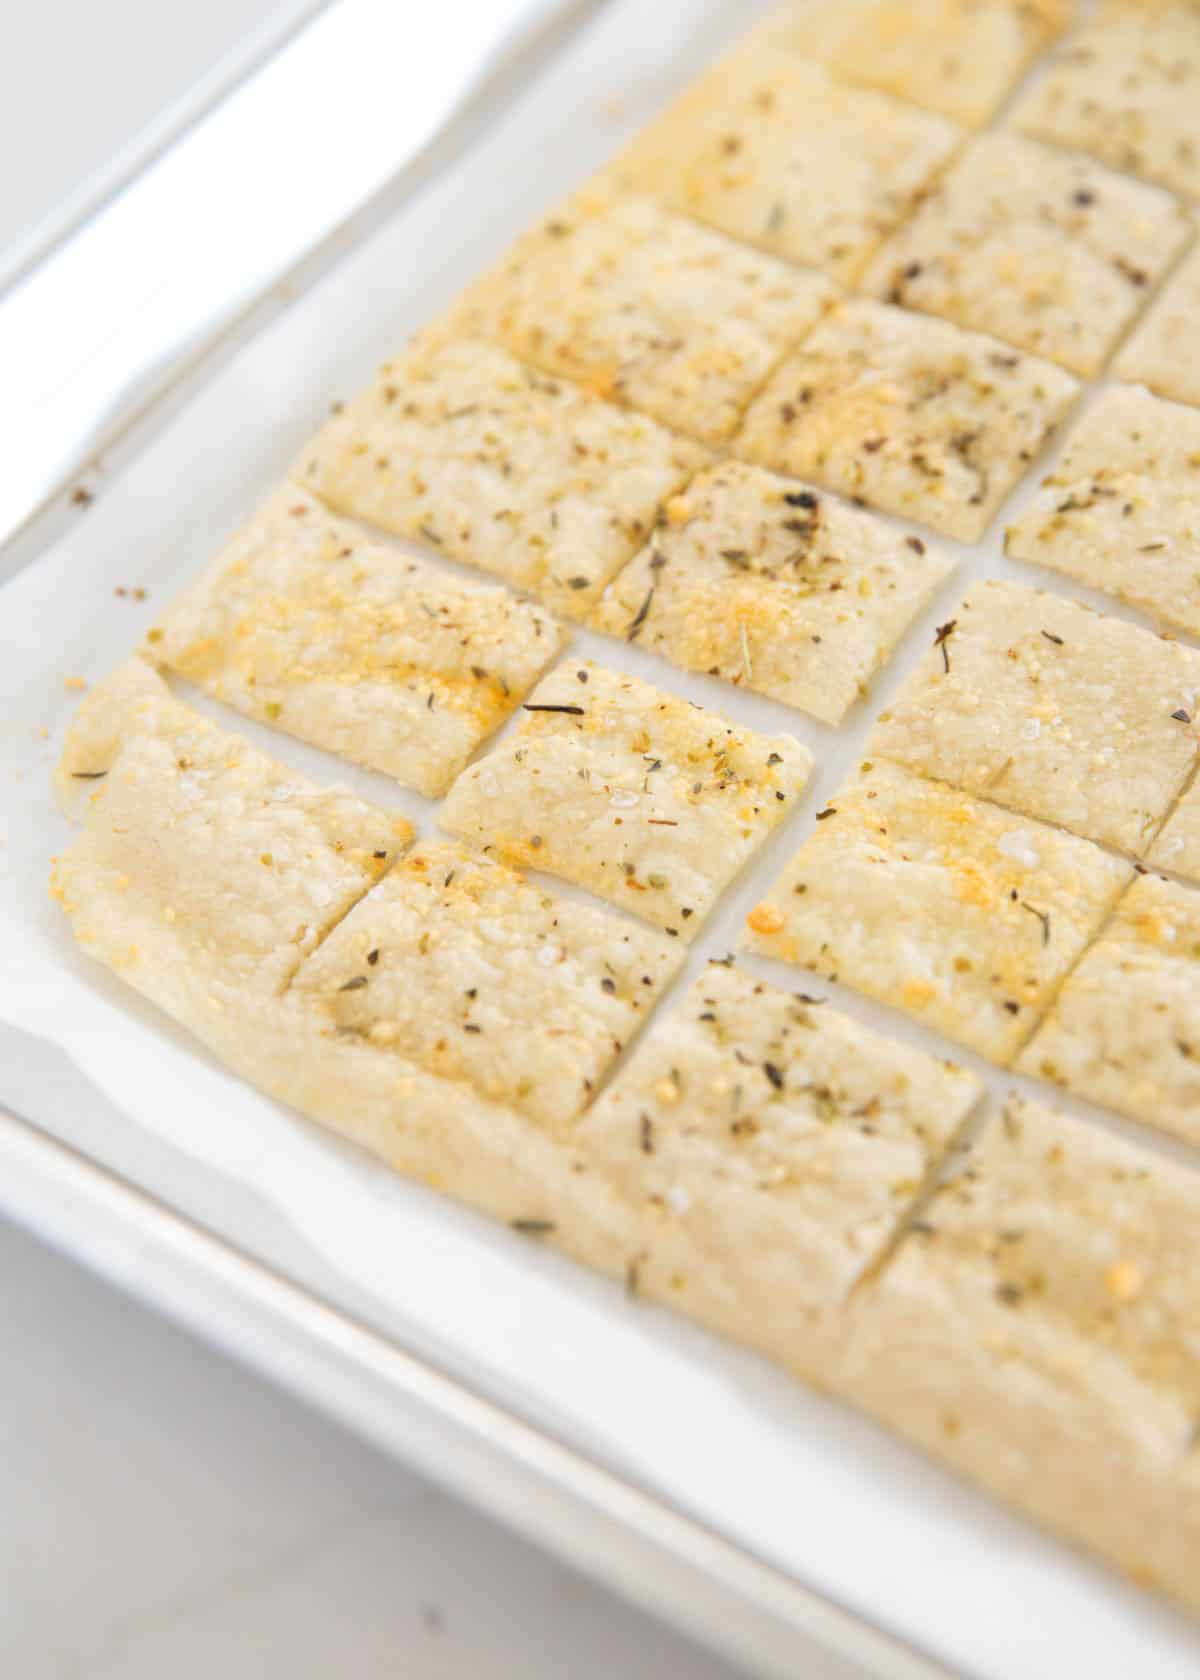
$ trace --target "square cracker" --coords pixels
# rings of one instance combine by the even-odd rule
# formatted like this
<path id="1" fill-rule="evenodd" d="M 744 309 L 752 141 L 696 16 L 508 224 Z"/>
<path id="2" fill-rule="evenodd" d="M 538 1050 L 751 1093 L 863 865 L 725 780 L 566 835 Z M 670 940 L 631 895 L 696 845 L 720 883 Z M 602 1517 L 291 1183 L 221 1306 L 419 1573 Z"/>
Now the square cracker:
<path id="1" fill-rule="evenodd" d="M 839 724 L 954 564 L 945 554 L 865 513 L 764 470 L 730 461 L 702 473 L 670 507 L 670 516 L 636 559 L 617 576 L 593 613 L 591 625 L 664 655 L 682 668 L 715 675 L 809 712 L 826 723 Z"/>
<path id="2" fill-rule="evenodd" d="M 1012 120 L 1023 131 L 1092 154 L 1113 166 L 1196 198 L 1200 195 L 1200 14 L 1190 0 L 1110 0 L 1069 39 L 1041 79 L 1018 101 Z"/>
<path id="3" fill-rule="evenodd" d="M 1010 1063 L 1053 998 L 1055 988 L 1087 944 L 1133 870 L 1084 840 L 1002 810 L 885 762 L 867 762 L 818 815 L 817 826 L 769 894 L 748 916 L 749 949 L 808 968 L 898 1007 L 1005 1066 Z"/>
<path id="4" fill-rule="evenodd" d="M 708 459 L 704 450 L 653 422 L 525 366 L 500 347 L 468 340 L 412 346 L 312 439 L 295 470 L 299 480 L 335 511 L 367 519 L 385 529 L 422 540 L 526 590 L 569 618 L 582 619 L 612 574 L 634 554 L 652 529 L 660 503 Z"/>
<path id="5" fill-rule="evenodd" d="M 940 1190 L 876 1281 L 863 1288 L 849 1315 L 839 1386 L 879 1419 L 1053 1531 L 1108 1558 L 1143 1584 L 1158 1586 L 1200 1609 L 1200 1488 L 1193 1438 L 1200 1407 L 1200 1175 L 1084 1122 L 1037 1105 L 1014 1102 L 990 1123 L 956 1175 Z"/>
<path id="6" fill-rule="evenodd" d="M 842 78 L 868 85 L 971 126 L 984 123 L 1012 87 L 1033 55 L 1062 31 L 1069 14 L 1068 0 L 835 0 L 783 0 L 762 27 L 772 41 L 821 62 Z"/>
<path id="7" fill-rule="evenodd" d="M 66 745 L 62 775 L 79 778 L 83 762 L 92 792 L 81 833 L 55 865 L 53 885 L 83 947 L 186 1025 L 195 1026 L 221 1006 L 221 987 L 260 1001 L 283 990 L 306 954 L 377 880 L 412 839 L 412 826 L 339 788 L 321 788 L 170 698 L 158 675 L 134 661 L 92 691 Z"/>
<path id="8" fill-rule="evenodd" d="M 1145 610 L 1160 621 L 1200 635 L 1200 412 L 1159 399 L 1142 388 L 1114 386 L 1104 390 L 1068 435 L 1060 459 L 1035 497 L 1006 532 L 1006 550 L 1011 556 L 1061 572 Z"/>
<path id="9" fill-rule="evenodd" d="M 635 1213 L 629 1267 L 639 1293 L 658 1298 L 754 1345 L 793 1368 L 820 1376 L 824 1343 L 852 1286 L 880 1254 L 980 1094 L 980 1081 L 966 1072 L 869 1031 L 841 1013 L 717 963 L 701 973 L 669 1017 L 658 1023 L 583 1120 L 577 1137 L 583 1159 L 606 1175 Z"/>
<path id="10" fill-rule="evenodd" d="M 981 536 L 991 516 L 1053 430 L 1078 390 L 1075 379 L 1055 366 L 949 324 L 865 299 L 839 305 L 783 364 L 752 405 L 732 447 L 735 454 L 824 485 L 968 542 Z"/>
<path id="11" fill-rule="evenodd" d="M 1200 893 L 1154 876 L 1142 876 L 1127 892 L 1098 941 L 1092 945 L 1066 982 L 1051 1013 L 1022 1055 L 1020 1068 L 1147 1123 L 1200 1144 Z"/>
<path id="12" fill-rule="evenodd" d="M 782 818 L 809 778 L 812 754 L 791 736 L 766 736 L 734 726 L 720 715 L 656 690 L 639 679 L 596 666 L 567 662 L 545 678 L 529 700 L 521 727 L 460 777 L 441 811 L 441 826 L 504 859 L 559 875 L 686 939 L 694 934 L 718 895 Z"/>
<path id="13" fill-rule="evenodd" d="M 1125 179 L 1086 158 L 999 131 L 973 140 L 923 201 L 915 216 L 889 240 L 870 265 L 864 287 L 873 294 L 989 334 L 1085 375 L 1097 373 L 1119 336 L 1145 304 L 1148 291 L 1189 237 L 1189 225 L 1174 200 L 1162 190 Z"/>
<path id="14" fill-rule="evenodd" d="M 1120 378 L 1147 385 L 1160 396 L 1200 407 L 1200 246 L 1190 254 L 1170 278 L 1113 361 L 1113 372 Z"/>
<path id="15" fill-rule="evenodd" d="M 346 917 L 296 976 L 292 993 L 319 1013 L 324 1030 L 357 1038 L 445 1080 L 468 1085 L 479 1097 L 514 1109 L 563 1136 L 677 967 L 681 948 L 660 933 L 625 922 L 598 908 L 553 897 L 512 871 L 448 842 L 420 843 Z"/>
<path id="16" fill-rule="evenodd" d="M 563 642 L 562 631 L 546 612 L 498 588 L 452 578 L 426 562 L 370 539 L 361 529 L 332 515 L 307 491 L 285 482 L 238 532 L 150 635 L 149 650 L 155 659 L 239 710 L 434 796 L 443 793 L 478 745 L 504 721 Z"/>
<path id="17" fill-rule="evenodd" d="M 667 112 L 641 132 L 611 166 L 611 178 L 622 188 L 648 193 L 728 235 L 800 264 L 819 268 L 844 284 L 852 283 L 867 256 L 910 210 L 914 199 L 959 142 L 962 130 L 947 120 L 872 91 L 836 82 L 822 66 L 780 52 L 772 42 L 753 37 L 689 87 Z"/>
<path id="18" fill-rule="evenodd" d="M 783 353 L 798 343 L 837 294 L 825 276 L 793 267 L 641 199 L 614 201 L 599 189 L 578 194 L 518 242 L 500 266 L 473 286 L 450 317 L 480 336 L 497 339 L 521 359 L 578 382 L 601 397 L 641 411 L 708 444 L 719 445 L 734 431 L 747 404 Z"/>
<path id="19" fill-rule="evenodd" d="M 1189 774 L 1198 752 L 1192 720 L 1200 692 L 1200 653 L 1052 594 L 992 579 L 975 586 L 938 634 L 925 659 L 875 726 L 866 751 L 1134 855 L 1144 854 Z"/>

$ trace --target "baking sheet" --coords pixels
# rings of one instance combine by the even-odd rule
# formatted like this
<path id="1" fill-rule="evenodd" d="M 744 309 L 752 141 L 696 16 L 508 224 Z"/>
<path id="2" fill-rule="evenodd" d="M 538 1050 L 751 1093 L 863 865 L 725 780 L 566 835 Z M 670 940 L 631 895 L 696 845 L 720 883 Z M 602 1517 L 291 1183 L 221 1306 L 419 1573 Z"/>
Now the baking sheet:
<path id="1" fill-rule="evenodd" d="M 531 217 L 579 179 L 690 75 L 753 9 L 711 0 L 616 0 L 466 164 L 432 188 L 244 350 L 79 519 L 77 530 L 0 594 L 0 1019 L 61 1046 L 141 1134 L 268 1198 L 334 1271 L 373 1295 L 489 1392 L 852 1608 L 971 1674 L 1008 1680 L 1081 1672 L 1106 1680 L 1140 1666 L 1167 1680 L 1200 1668 L 1200 1633 L 1171 1611 L 1038 1534 L 839 1406 L 803 1390 L 770 1368 L 377 1167 L 227 1076 L 168 1022 L 79 954 L 45 887 L 49 856 L 68 836 L 51 803 L 47 777 L 78 695 L 65 682 L 96 679 L 116 662 L 284 467 L 334 399 L 345 395 Z M 871 701 L 839 732 L 705 679 L 690 679 L 628 645 L 580 634 L 573 647 L 762 727 L 791 729 L 813 747 L 819 771 L 808 796 L 696 942 L 686 973 L 731 948 L 742 919 L 857 756 L 870 715 L 891 694 L 971 575 L 1018 575 L 1086 600 L 1087 592 L 1006 564 L 995 545 L 970 553 L 911 634 Z M 388 783 L 238 720 L 233 725 L 309 774 L 346 781 L 433 831 L 433 806 Z M 852 994 L 820 986 L 859 1018 L 945 1054 L 945 1042 Z M 992 1096 L 1018 1082 L 987 1070 Z"/>

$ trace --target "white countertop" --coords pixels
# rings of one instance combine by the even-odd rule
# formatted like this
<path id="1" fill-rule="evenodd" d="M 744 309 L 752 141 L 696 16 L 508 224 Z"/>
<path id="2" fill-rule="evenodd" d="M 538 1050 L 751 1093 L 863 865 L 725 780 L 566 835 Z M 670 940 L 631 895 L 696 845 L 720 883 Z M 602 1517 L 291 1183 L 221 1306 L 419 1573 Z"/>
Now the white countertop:
<path id="1" fill-rule="evenodd" d="M 16 1228 L 0 1220 L 0 1315 L 4 1344 L 0 1403 L 0 1673 L 10 1680 L 325 1680 L 336 1673 L 366 1680 L 668 1680 L 731 1680 L 732 1671 L 189 1337 L 116 1293 Z"/>
<path id="2" fill-rule="evenodd" d="M 731 1671 L 94 1279 L 16 1228 L 0 1221 L 0 1674 L 8 1680 L 322 1680 L 337 1672 L 362 1680 L 541 1680 L 627 1680 L 730 1680 Z M 40 0 L 37 6 L 0 8 L 0 153 L 10 161 L 0 188 L 0 251 L 16 242 L 278 6 L 269 0 L 204 0 L 204 5 L 165 5 L 159 0 Z"/>

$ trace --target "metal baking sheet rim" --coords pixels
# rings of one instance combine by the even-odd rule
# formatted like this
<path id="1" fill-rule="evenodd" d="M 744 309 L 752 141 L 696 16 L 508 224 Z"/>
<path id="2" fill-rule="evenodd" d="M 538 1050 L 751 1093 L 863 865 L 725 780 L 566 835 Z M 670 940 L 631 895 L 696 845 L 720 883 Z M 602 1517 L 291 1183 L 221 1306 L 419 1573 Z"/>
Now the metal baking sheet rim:
<path id="1" fill-rule="evenodd" d="M 15 1219 L 123 1290 L 171 1317 L 610 1586 L 764 1675 L 794 1678 L 803 1659 L 832 1659 L 885 1680 L 948 1680 L 952 1672 L 661 1500 L 631 1484 L 449 1376 L 393 1339 L 339 1309 L 18 1114 L 0 1107 L 0 1203 Z"/>

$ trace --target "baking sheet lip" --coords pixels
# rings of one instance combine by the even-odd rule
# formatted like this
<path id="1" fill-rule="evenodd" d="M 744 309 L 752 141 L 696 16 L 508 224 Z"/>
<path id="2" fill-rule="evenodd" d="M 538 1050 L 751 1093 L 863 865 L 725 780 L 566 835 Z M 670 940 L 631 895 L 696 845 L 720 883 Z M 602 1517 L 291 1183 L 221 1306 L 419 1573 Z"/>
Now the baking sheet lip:
<path id="1" fill-rule="evenodd" d="M 132 432 L 140 432 L 133 458 L 122 461 L 120 473 L 128 473 L 169 416 L 162 413 L 172 394 L 189 381 L 202 380 L 247 323 L 252 338 L 259 329 L 258 313 L 269 298 L 283 299 L 282 309 L 293 307 L 339 258 L 369 240 L 381 225 L 468 157 L 538 76 L 550 69 L 572 39 L 609 3 L 603 0 L 528 0 L 522 15 L 462 81 L 452 107 L 434 133 L 397 163 L 391 174 L 364 194 L 351 186 L 342 205 L 274 275 L 239 300 L 216 292 L 217 303 L 193 311 L 172 333 L 169 345 L 157 347 L 132 386 L 114 385 L 107 391 L 102 412 L 62 463 L 48 472 L 18 519 L 0 524 L 0 582 L 26 568 L 60 539 L 50 517 L 74 483 L 82 480 Z M 221 115 L 221 108 L 267 70 L 315 24 L 339 8 L 340 0 L 291 0 L 295 11 L 256 38 L 258 45 L 217 82 L 218 64 L 210 97 L 183 96 L 181 116 L 125 163 L 123 153 L 114 163 L 111 178 L 83 184 L 76 212 L 65 214 L 61 228 L 38 223 L 39 244 L 18 248 L 13 259 L 0 252 L 0 308 L 27 288 L 36 288 L 51 264 L 141 185 L 157 166 L 170 161 L 193 132 Z M 199 395 L 194 385 L 185 398 L 189 404 Z M 22 558 L 6 566 L 14 548 Z"/>
<path id="2" fill-rule="evenodd" d="M 0 1104 L 0 1209 L 109 1281 L 188 1326 L 402 1459 L 413 1461 L 456 1493 L 605 1581 L 614 1590 L 675 1621 L 694 1636 L 765 1675 L 795 1675 L 795 1637 L 810 1639 L 820 1651 L 881 1680 L 954 1680 L 954 1673 L 925 1652 L 699 1520 L 661 1495 L 639 1486 L 436 1364 L 398 1338 L 334 1303 L 5 1103 Z M 524 1486 L 567 1502 L 567 1515 L 535 1517 L 515 1490 L 506 1495 L 455 1475 L 431 1453 L 419 1454 L 404 1431 L 365 1420 L 371 1386 L 422 1411 L 476 1451 L 495 1457 Z M 220 1313 L 233 1304 L 253 1315 L 259 1336 L 250 1346 Z M 645 1568 L 679 1575 L 667 1605 Z M 309 1370 L 284 1369 L 289 1346 L 299 1341 L 308 1356 Z M 134 1245 L 125 1265 L 103 1254 L 114 1237 Z M 208 1291 L 204 1305 L 183 1302 L 188 1280 Z M 346 1393 L 345 1378 L 363 1394 L 357 1407 Z M 620 1541 L 621 1562 L 600 1555 Z M 640 1542 L 637 1561 L 626 1553 L 630 1537 Z"/>
<path id="3" fill-rule="evenodd" d="M 334 0 L 276 0 L 271 15 L 230 48 L 139 128 L 105 163 L 89 170 L 78 184 L 0 252 L 0 302 L 134 184 L 196 125 L 278 54 Z"/>

